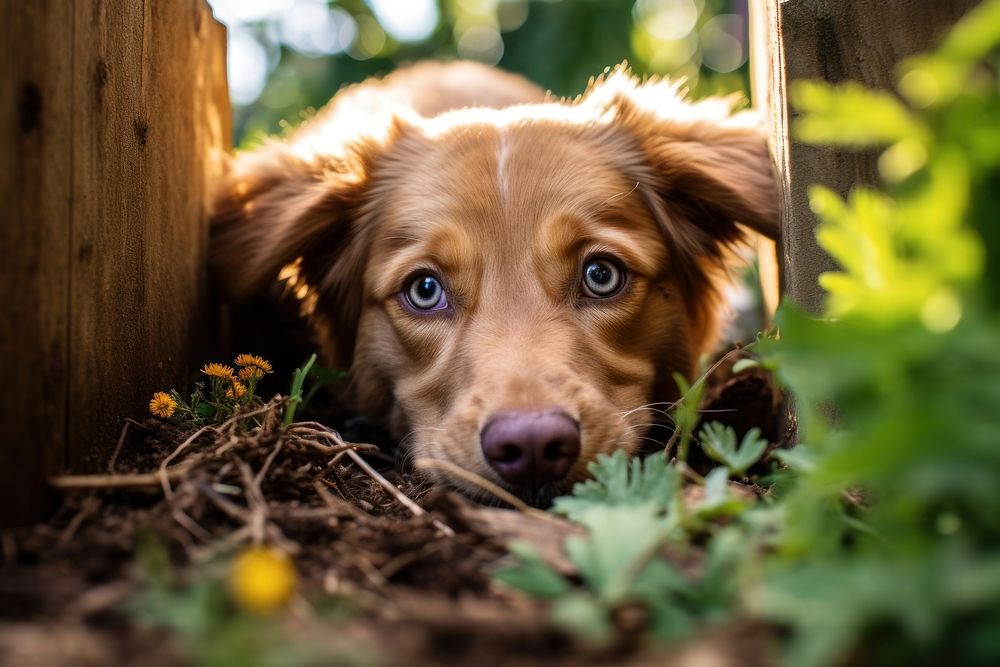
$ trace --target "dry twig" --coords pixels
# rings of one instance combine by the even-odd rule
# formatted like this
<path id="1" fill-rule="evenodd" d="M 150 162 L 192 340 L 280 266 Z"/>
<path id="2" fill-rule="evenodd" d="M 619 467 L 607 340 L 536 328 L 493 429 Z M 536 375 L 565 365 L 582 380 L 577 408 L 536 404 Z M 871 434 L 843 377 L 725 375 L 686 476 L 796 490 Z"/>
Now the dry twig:
<path id="1" fill-rule="evenodd" d="M 422 516 L 427 512 L 414 502 L 365 461 L 353 450 L 347 450 L 347 455 L 367 474 L 388 492 L 402 505 L 406 508 L 415 516 Z M 454 535 L 454 531 L 439 520 L 433 519 L 432 524 L 445 535 L 450 537 Z"/>
<path id="2" fill-rule="evenodd" d="M 492 482 L 449 461 L 429 458 L 422 458 L 414 460 L 414 466 L 419 469 L 430 469 L 443 470 L 454 476 L 462 479 L 490 494 L 514 508 L 524 513 L 540 519 L 550 520 L 553 518 L 549 514 L 536 508 L 531 507 L 519 498 Z"/>
<path id="3" fill-rule="evenodd" d="M 57 489 L 68 490 L 95 489 L 126 489 L 131 488 L 154 487 L 162 484 L 161 473 L 149 473 L 98 474 L 86 475 L 57 475 L 49 478 L 49 484 Z M 180 465 L 166 472 L 168 478 L 172 481 L 180 479 L 188 472 L 189 466 Z"/>

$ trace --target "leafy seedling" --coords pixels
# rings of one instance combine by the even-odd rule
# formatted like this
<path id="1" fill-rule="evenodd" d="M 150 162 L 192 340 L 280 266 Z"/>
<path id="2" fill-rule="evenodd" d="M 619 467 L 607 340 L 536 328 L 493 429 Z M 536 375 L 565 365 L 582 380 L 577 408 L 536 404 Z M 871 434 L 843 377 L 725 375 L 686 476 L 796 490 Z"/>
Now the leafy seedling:
<path id="1" fill-rule="evenodd" d="M 569 537 L 564 545 L 567 556 L 577 569 L 584 585 L 584 590 L 575 590 L 570 581 L 550 568 L 528 544 L 514 542 L 510 545 L 511 553 L 518 558 L 517 564 L 499 569 L 494 575 L 496 579 L 534 597 L 553 601 L 552 618 L 554 623 L 591 644 L 607 644 L 614 636 L 612 617 L 614 611 L 627 604 L 640 604 L 655 615 L 658 610 L 673 614 L 677 609 L 661 604 L 672 591 L 683 590 L 687 585 L 683 578 L 659 553 L 665 542 L 673 536 L 678 527 L 677 520 L 671 515 L 663 515 L 662 503 L 652 502 L 624 505 L 605 505 L 596 500 L 588 505 L 575 508 L 574 513 L 587 529 L 587 535 Z"/>
<path id="2" fill-rule="evenodd" d="M 674 372 L 673 377 L 681 393 L 681 397 L 674 405 L 670 412 L 670 416 L 673 422 L 679 438 L 677 449 L 677 458 L 681 461 L 686 461 L 691 440 L 700 421 L 699 407 L 703 396 L 705 375 L 703 375 L 691 385 L 681 374 Z"/>
<path id="3" fill-rule="evenodd" d="M 586 468 L 594 479 L 576 484 L 571 495 L 557 498 L 552 509 L 574 521 L 581 522 L 582 517 L 589 508 L 597 506 L 635 506 L 649 503 L 662 510 L 666 510 L 677 495 L 680 487 L 679 472 L 667 464 L 665 453 L 652 454 L 643 461 L 638 458 L 630 460 L 624 451 L 618 450 L 609 456 L 602 454 Z"/>
<path id="4" fill-rule="evenodd" d="M 693 514 L 685 518 L 685 527 L 692 532 L 698 532 L 704 530 L 707 522 L 717 518 L 736 516 L 743 512 L 747 506 L 745 502 L 734 496 L 729 487 L 729 470 L 724 467 L 719 467 L 712 470 L 704 479 L 704 497 L 694 508 Z"/>
<path id="5" fill-rule="evenodd" d="M 298 407 L 301 403 L 303 399 L 303 386 L 306 378 L 317 359 L 317 355 L 313 353 L 302 367 L 296 369 L 293 375 L 289 395 L 288 404 L 284 415 L 283 424 L 287 426 L 293 422 Z"/>
<path id="6" fill-rule="evenodd" d="M 735 430 L 730 426 L 726 426 L 718 422 L 711 422 L 703 427 L 700 433 L 700 444 L 705 453 L 714 460 L 726 466 L 732 476 L 739 478 L 745 476 L 747 470 L 761 459 L 768 445 L 767 441 L 759 437 L 760 429 L 755 427 L 749 430 L 738 445 Z"/>

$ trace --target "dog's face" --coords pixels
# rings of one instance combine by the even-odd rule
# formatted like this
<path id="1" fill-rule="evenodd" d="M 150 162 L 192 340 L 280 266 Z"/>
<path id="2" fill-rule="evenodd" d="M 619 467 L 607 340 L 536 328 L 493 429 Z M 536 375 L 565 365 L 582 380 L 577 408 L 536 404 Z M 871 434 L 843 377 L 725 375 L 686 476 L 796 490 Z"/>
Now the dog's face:
<path id="1" fill-rule="evenodd" d="M 725 247 L 740 238 L 736 219 L 762 229 L 773 221 L 775 203 L 769 163 L 759 135 L 722 113 L 699 128 L 696 122 L 670 129 L 669 122 L 638 107 L 628 87 L 572 106 L 557 104 L 452 112 L 428 121 L 395 122 L 381 141 L 360 143 L 350 155 L 301 174 L 290 154 L 243 174 L 244 193 L 229 196 L 223 250 L 254 266 L 245 280 L 259 281 L 294 259 L 322 339 L 334 355 L 351 361 L 356 394 L 366 411 L 388 416 L 416 459 L 443 461 L 501 485 L 532 502 L 543 503 L 586 475 L 586 465 L 600 453 L 635 450 L 654 416 L 678 393 L 671 373 L 692 376 L 698 356 L 712 345 L 718 320 L 716 285 Z M 477 486 L 448 468 L 431 467 L 440 478 L 475 494 Z M 269 220 L 270 228 L 247 223 L 255 218 Z"/>

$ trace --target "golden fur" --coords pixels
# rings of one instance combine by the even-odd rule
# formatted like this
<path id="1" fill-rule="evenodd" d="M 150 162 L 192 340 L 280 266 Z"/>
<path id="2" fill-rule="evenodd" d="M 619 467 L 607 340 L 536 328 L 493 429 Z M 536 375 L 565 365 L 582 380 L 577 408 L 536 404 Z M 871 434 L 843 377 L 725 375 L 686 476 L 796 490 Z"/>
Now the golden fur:
<path id="1" fill-rule="evenodd" d="M 217 201 L 212 259 L 227 292 L 234 300 L 252 298 L 273 283 L 284 266 L 309 309 L 320 346 L 330 362 L 350 369 L 360 408 L 387 420 L 417 456 L 447 460 L 499 484 L 504 483 L 483 459 L 478 436 L 490 416 L 502 409 L 560 407 L 580 424 L 582 453 L 564 482 L 538 492 L 544 498 L 584 477 L 586 464 L 601 452 L 635 449 L 654 415 L 650 403 L 677 399 L 672 372 L 693 375 L 699 355 L 713 348 L 720 322 L 719 288 L 728 248 L 743 238 L 742 225 L 773 236 L 777 215 L 777 192 L 764 139 L 752 114 L 732 112 L 733 100 L 716 98 L 690 104 L 670 82 L 638 82 L 620 67 L 573 102 L 553 100 L 519 77 L 468 63 L 419 65 L 342 91 L 325 109 L 291 136 L 238 156 Z M 624 292 L 608 300 L 585 299 L 580 294 L 581 263 L 595 254 L 616 257 L 629 273 Z M 407 279 L 421 268 L 438 274 L 452 308 L 445 314 L 415 315 L 399 299 Z"/>

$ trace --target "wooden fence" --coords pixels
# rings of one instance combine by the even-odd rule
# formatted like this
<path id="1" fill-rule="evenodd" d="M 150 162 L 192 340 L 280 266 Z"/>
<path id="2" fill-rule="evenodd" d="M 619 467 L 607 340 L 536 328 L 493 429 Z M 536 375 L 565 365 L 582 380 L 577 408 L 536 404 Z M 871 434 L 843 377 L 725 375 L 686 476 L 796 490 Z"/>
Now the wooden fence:
<path id="1" fill-rule="evenodd" d="M 896 63 L 907 56 L 933 48 L 946 30 L 979 0 L 750 0 L 752 93 L 756 106 L 766 113 L 770 130 L 772 155 L 781 181 L 781 235 L 778 250 L 781 293 L 805 309 L 815 312 L 821 308 L 823 294 L 816 281 L 819 274 L 833 268 L 831 261 L 816 244 L 814 232 L 815 218 L 808 205 L 807 188 L 817 182 L 844 194 L 855 184 L 877 183 L 877 155 L 872 152 L 853 152 L 805 145 L 794 141 L 789 132 L 789 120 L 795 116 L 786 99 L 786 83 L 800 79 L 817 79 L 836 83 L 852 79 L 870 87 L 889 89 L 894 88 Z"/>
<path id="2" fill-rule="evenodd" d="M 41 509 L 47 475 L 66 466 L 76 470 L 99 468 L 115 442 L 120 417 L 142 415 L 151 391 L 186 380 L 192 348 L 205 340 L 210 317 L 206 290 L 207 184 L 222 166 L 231 135 L 225 61 L 226 35 L 203 0 L 3 0 L 0 15 L 0 129 L 4 148 L 0 155 L 0 249 L 0 298 L 4 303 L 0 329 L 0 490 L 0 525 L 32 519 Z"/>

